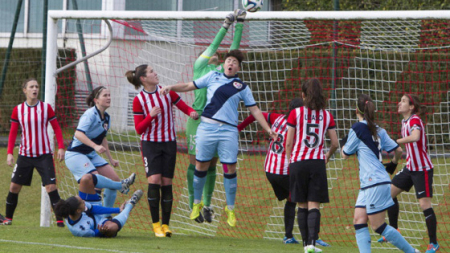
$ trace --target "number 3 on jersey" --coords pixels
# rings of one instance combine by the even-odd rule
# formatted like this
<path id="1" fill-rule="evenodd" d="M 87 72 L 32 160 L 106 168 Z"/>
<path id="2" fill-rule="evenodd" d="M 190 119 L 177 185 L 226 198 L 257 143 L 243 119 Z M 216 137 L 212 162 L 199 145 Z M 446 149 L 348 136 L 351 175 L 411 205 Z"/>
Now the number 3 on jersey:
<path id="1" fill-rule="evenodd" d="M 309 142 L 308 139 L 305 138 L 303 141 L 306 146 L 311 149 L 317 147 L 320 142 L 320 140 L 319 135 L 315 132 L 315 128 L 319 128 L 319 124 L 315 124 L 309 123 L 305 126 L 307 127 L 306 132 L 307 135 L 311 137 L 313 137 L 314 142 L 312 143 Z"/>

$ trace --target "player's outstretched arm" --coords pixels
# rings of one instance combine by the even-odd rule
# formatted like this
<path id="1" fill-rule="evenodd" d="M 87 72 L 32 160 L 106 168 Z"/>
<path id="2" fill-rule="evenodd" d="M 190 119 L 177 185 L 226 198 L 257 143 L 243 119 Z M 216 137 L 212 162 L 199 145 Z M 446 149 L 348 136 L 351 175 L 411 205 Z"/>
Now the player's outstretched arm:
<path id="1" fill-rule="evenodd" d="M 255 105 L 255 106 L 248 107 L 251 113 L 257 121 L 270 136 L 272 138 L 275 140 L 276 140 L 277 136 L 278 138 L 277 134 L 272 131 L 264 116 L 259 108 Z"/>
<path id="2" fill-rule="evenodd" d="M 194 82 L 191 82 L 187 83 L 180 83 L 173 85 L 162 87 L 160 90 L 160 95 L 164 96 L 170 93 L 170 91 L 179 92 L 186 92 L 191 91 L 197 89 L 197 88 L 194 84 Z"/>
<path id="3" fill-rule="evenodd" d="M 237 20 L 237 24 L 235 26 L 235 33 L 234 35 L 232 44 L 229 51 L 239 49 L 242 35 L 243 29 L 243 23 L 245 19 L 246 15 L 246 11 L 244 10 L 239 9 L 235 10 L 234 14 Z"/>

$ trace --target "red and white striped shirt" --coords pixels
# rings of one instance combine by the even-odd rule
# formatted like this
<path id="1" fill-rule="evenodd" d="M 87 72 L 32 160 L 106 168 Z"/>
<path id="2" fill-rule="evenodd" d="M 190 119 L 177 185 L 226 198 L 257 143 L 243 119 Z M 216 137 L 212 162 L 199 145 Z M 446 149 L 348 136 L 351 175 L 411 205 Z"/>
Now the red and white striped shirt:
<path id="1" fill-rule="evenodd" d="M 55 114 L 51 106 L 44 102 L 38 101 L 36 105 L 30 106 L 25 102 L 16 106 L 13 110 L 11 118 L 12 124 L 12 130 L 14 122 L 20 125 L 22 131 L 21 142 L 19 149 L 19 155 L 30 157 L 37 157 L 46 154 L 51 154 L 52 151 L 47 130 L 48 123 L 51 122 L 57 136 L 59 147 L 64 149 L 64 145 L 62 139 L 61 131 L 57 123 Z M 13 135 L 8 146 L 8 153 L 12 154 L 12 150 L 9 149 L 14 146 L 14 141 L 17 134 L 17 128 L 15 131 L 11 131 L 10 135 Z M 58 130 L 56 130 L 53 121 L 56 123 Z"/>
<path id="2" fill-rule="evenodd" d="M 287 122 L 288 126 L 295 128 L 295 138 L 290 160 L 291 163 L 305 160 L 316 159 L 325 160 L 325 155 L 323 150 L 324 142 L 324 135 L 328 129 L 332 129 L 336 127 L 333 117 L 327 110 L 311 110 L 304 106 L 291 111 Z"/>
<path id="3" fill-rule="evenodd" d="M 265 171 L 269 173 L 280 175 L 289 175 L 289 163 L 286 154 L 285 148 L 286 144 L 287 126 L 287 120 L 283 114 L 269 113 L 266 117 L 266 119 L 271 126 L 272 131 L 276 132 L 278 136 L 276 141 L 271 140 L 265 161 Z"/>
<path id="4" fill-rule="evenodd" d="M 407 143 L 405 144 L 406 150 L 406 166 L 408 170 L 413 171 L 420 171 L 431 170 L 433 167 L 429 154 L 426 152 L 428 151 L 427 144 L 427 140 L 425 132 L 425 128 L 421 119 L 416 115 L 412 115 L 407 119 L 402 121 L 402 126 L 401 133 L 403 138 L 411 135 L 412 131 L 416 129 L 420 130 L 420 137 L 417 142 Z"/>
<path id="5" fill-rule="evenodd" d="M 187 115 L 195 111 L 184 103 L 176 92 L 170 91 L 170 93 L 162 97 L 159 92 L 162 87 L 158 85 L 155 91 L 150 93 L 144 90 L 139 93 L 134 99 L 133 104 L 133 108 L 135 127 L 138 134 L 141 134 L 141 141 L 162 142 L 175 141 L 176 137 L 174 123 L 172 105 L 174 104 Z M 155 117 L 151 117 L 150 114 L 151 109 L 157 106 L 161 108 L 161 113 Z"/>

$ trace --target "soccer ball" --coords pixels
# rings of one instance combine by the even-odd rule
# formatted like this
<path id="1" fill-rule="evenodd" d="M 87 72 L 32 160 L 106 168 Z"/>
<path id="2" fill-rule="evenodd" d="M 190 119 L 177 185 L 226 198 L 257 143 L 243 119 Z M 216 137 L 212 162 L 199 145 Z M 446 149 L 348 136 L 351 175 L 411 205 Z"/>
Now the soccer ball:
<path id="1" fill-rule="evenodd" d="M 245 10 L 249 12 L 256 12 L 262 8 L 263 4 L 263 0 L 242 0 L 242 5 Z"/>

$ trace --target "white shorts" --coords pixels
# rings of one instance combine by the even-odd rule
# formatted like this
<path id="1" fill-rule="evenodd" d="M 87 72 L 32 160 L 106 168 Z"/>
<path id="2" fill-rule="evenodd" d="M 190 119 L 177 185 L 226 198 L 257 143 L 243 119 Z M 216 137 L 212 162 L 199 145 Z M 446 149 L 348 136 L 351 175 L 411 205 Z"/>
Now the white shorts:
<path id="1" fill-rule="evenodd" d="M 91 172 L 96 171 L 96 168 L 104 166 L 108 164 L 105 160 L 94 151 L 90 153 L 85 155 L 77 152 L 67 151 L 65 153 L 65 163 L 74 176 L 78 183 L 81 178 L 84 175 Z"/>

